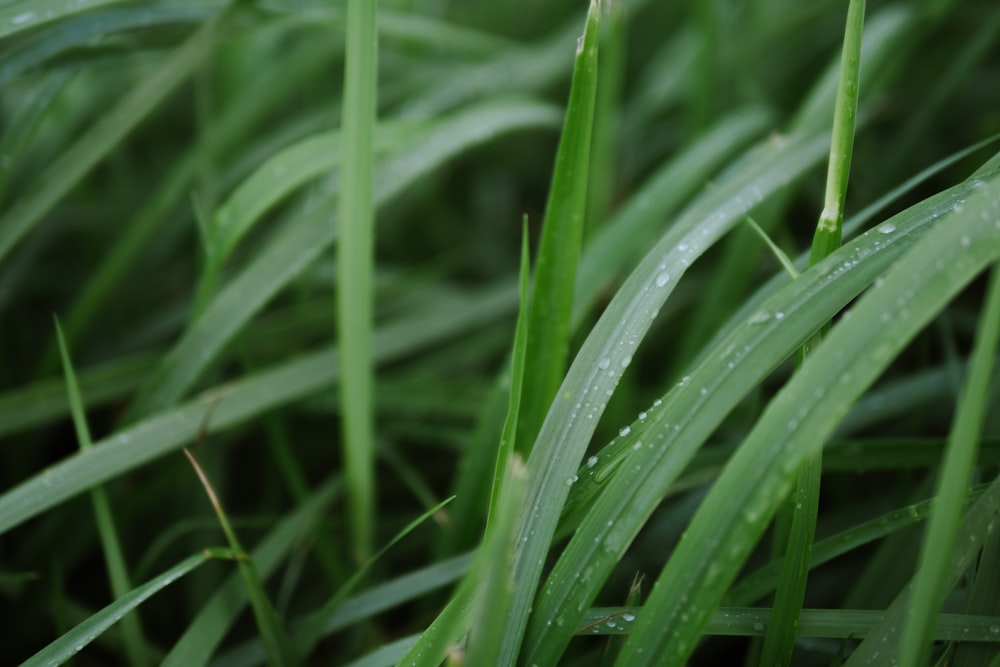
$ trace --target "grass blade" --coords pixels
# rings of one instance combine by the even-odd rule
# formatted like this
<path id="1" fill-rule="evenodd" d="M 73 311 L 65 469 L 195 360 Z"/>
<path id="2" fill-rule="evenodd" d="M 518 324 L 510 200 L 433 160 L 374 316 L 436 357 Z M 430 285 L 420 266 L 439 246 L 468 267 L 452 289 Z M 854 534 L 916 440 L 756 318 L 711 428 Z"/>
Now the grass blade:
<path id="1" fill-rule="evenodd" d="M 37 188 L 16 201 L 0 218 L 0 264 L 20 240 L 93 167 L 104 157 L 147 115 L 187 78 L 210 53 L 216 37 L 218 18 L 208 21 L 164 62 L 159 69 L 140 83 L 115 107 L 102 116 L 91 129 L 67 149 L 46 172 Z M 3 37 L 5 23 L 2 14 L 13 11 L 0 9 L 0 37 Z M 14 17 L 7 20 L 6 26 L 19 18 Z M 62 2 L 67 5 L 77 5 L 73 2 Z"/>
<path id="2" fill-rule="evenodd" d="M 207 305 L 203 313 L 189 327 L 182 338 L 164 358 L 161 368 L 147 379 L 132 408 L 134 415 L 147 415 L 171 405 L 183 396 L 228 343 L 270 299 L 314 262 L 334 241 L 336 234 L 328 219 L 333 202 L 317 203 L 313 212 L 293 221 L 282 234 L 224 287 Z M 558 117 L 552 106 L 531 102 L 493 101 L 457 113 L 434 124 L 394 153 L 382 166 L 376 179 L 379 186 L 375 194 L 376 205 L 384 205 L 421 177 L 466 150 L 508 132 L 553 125 Z"/>
<path id="3" fill-rule="evenodd" d="M 993 364 L 1000 335 L 1000 270 L 994 268 L 968 369 L 968 376 L 959 400 L 957 412 L 938 480 L 935 508 L 925 534 L 907 620 L 900 641 L 902 664 L 924 665 L 930 660 L 929 631 L 933 626 L 947 592 L 948 571 L 956 548 L 961 518 L 978 449 L 980 435 L 987 408 Z"/>
<path id="4" fill-rule="evenodd" d="M 376 3 L 365 0 L 348 0 L 342 130 L 344 137 L 344 167 L 340 174 L 343 184 L 338 202 L 341 238 L 338 256 L 337 297 L 337 326 L 341 369 L 342 447 L 344 454 L 349 514 L 354 556 L 357 562 L 364 562 L 371 553 L 375 524 L 374 453 L 374 412 L 372 401 L 374 374 L 371 346 L 373 319 L 374 207 L 373 196 L 374 147 L 377 78 Z"/>
<path id="5" fill-rule="evenodd" d="M 235 558 L 234 554 L 228 550 L 216 549 L 206 549 L 203 553 L 195 554 L 148 582 L 134 589 L 125 596 L 120 598 L 63 635 L 23 663 L 22 667 L 46 667 L 61 664 L 71 658 L 130 611 L 134 610 L 151 597 L 212 558 Z"/>
<path id="6" fill-rule="evenodd" d="M 522 407 L 520 412 L 516 442 L 519 451 L 530 452 L 543 419 L 555 395 L 564 372 L 569 349 L 570 321 L 573 303 L 573 293 L 585 221 L 589 159 L 597 86 L 597 68 L 601 7 L 599 0 L 592 0 L 583 33 L 579 41 L 565 121 L 556 156 L 553 178 L 549 192 L 534 276 L 534 283 L 528 314 L 527 342 Z"/>
<path id="7" fill-rule="evenodd" d="M 821 452 L 806 464 L 791 496 L 791 503 L 780 515 L 775 527 L 777 551 L 783 551 L 782 567 L 771 616 L 773 620 L 764 639 L 761 656 L 762 664 L 782 666 L 791 664 L 799 615 L 804 600 L 818 512 L 823 463 Z M 809 262 L 811 267 L 824 259 L 841 245 L 844 209 L 853 148 L 860 82 L 861 51 L 865 9 L 865 0 L 851 0 L 849 5 L 836 99 L 824 205 L 813 237 Z M 808 340 L 799 353 L 800 364 L 821 341 L 830 323 L 825 323 L 821 331 Z"/>
<path id="8" fill-rule="evenodd" d="M 112 594 L 117 599 L 124 597 L 131 588 L 123 551 L 105 487 L 99 486 L 91 489 L 90 494 L 102 546 Z M 70 407 L 81 452 L 88 451 L 93 445 L 76 376 L 58 319 L 54 323 L 63 364 Z M 146 664 L 142 629 L 137 615 L 130 614 L 122 617 L 122 628 L 129 661 L 134 667 Z"/>
<path id="9" fill-rule="evenodd" d="M 938 225 L 893 268 L 879 288 L 867 294 L 852 311 L 852 316 L 837 325 L 770 405 L 718 479 L 659 578 L 618 663 L 624 665 L 662 664 L 665 660 L 683 660 L 692 650 L 707 620 L 806 460 L 817 452 L 852 402 L 868 387 L 903 347 L 941 307 L 1000 253 L 1000 229 L 994 227 L 990 212 L 1000 197 L 1000 182 L 978 183 L 964 208 L 950 216 L 950 225 Z M 789 396 L 810 397 L 807 403 L 787 400 Z M 922 294 L 919 303 L 903 295 Z M 731 507 L 741 507 L 744 511 L 733 513 Z M 822 270 L 825 262 L 809 271 Z"/>
<path id="10" fill-rule="evenodd" d="M 194 457 L 186 447 L 184 452 L 200 480 L 210 500 L 216 515 L 232 551 L 238 555 L 237 563 L 268 657 L 269 664 L 278 667 L 297 663 L 289 645 L 282 626 L 262 584 L 253 561 L 243 549 L 209 481 Z"/>

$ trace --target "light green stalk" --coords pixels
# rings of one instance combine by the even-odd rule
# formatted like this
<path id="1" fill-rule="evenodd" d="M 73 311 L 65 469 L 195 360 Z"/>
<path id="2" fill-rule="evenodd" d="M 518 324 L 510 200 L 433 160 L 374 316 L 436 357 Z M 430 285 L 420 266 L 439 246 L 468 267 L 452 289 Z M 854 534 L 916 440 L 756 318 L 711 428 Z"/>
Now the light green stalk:
<path id="1" fill-rule="evenodd" d="M 349 522 L 355 558 L 359 562 L 366 561 L 372 550 L 375 518 L 374 463 L 374 420 L 373 397 L 374 369 L 371 345 L 373 320 L 372 287 L 374 232 L 373 176 L 374 170 L 373 142 L 376 111 L 376 3 L 371 0 L 350 0 L 348 4 L 342 125 L 343 145 L 343 163 L 338 213 L 340 232 L 337 275 L 337 323 L 342 381 L 340 394 Z"/>

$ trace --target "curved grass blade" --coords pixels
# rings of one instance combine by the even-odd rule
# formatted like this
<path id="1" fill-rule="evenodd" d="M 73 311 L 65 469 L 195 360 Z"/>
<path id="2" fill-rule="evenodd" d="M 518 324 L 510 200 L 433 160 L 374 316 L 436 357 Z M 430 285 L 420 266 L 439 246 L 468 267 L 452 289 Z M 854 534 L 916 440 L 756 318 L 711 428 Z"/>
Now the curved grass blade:
<path id="1" fill-rule="evenodd" d="M 0 263 L 19 241 L 84 175 L 116 146 L 138 123 L 184 81 L 209 54 L 215 41 L 219 19 L 212 19 L 206 23 L 174 52 L 158 69 L 140 83 L 116 106 L 100 117 L 92 128 L 65 150 L 40 180 L 36 189 L 20 198 L 0 218 Z M 0 38 L 3 34 L 3 17 L 0 9 Z"/>
<path id="2" fill-rule="evenodd" d="M 704 355 L 702 361 L 662 398 L 655 401 L 605 449 L 589 459 L 578 472 L 579 481 L 573 484 L 574 505 L 594 503 L 553 569 L 535 605 L 535 617 L 529 630 L 528 656 L 540 664 L 551 664 L 562 652 L 579 615 L 586 609 L 639 530 L 702 444 L 746 394 L 811 335 L 890 266 L 929 227 L 976 191 L 977 184 L 965 184 L 900 214 L 845 247 L 764 302 Z"/>
<path id="3" fill-rule="evenodd" d="M 115 8 L 71 17 L 33 35 L 29 41 L 5 54 L 0 69 L 0 86 L 39 65 L 94 38 L 105 38 L 120 32 L 172 24 L 199 22 L 217 13 L 230 0 L 212 2 L 174 3 L 168 5 Z"/>
<path id="4" fill-rule="evenodd" d="M 990 392 L 990 381 L 1000 333 L 1000 269 L 994 267 L 968 368 L 968 377 L 960 396 L 956 415 L 939 475 L 935 507 L 925 533 L 913 589 L 910 609 L 900 641 L 902 664 L 926 664 L 930 658 L 929 631 L 941 609 L 947 590 L 948 570 L 957 544 L 960 522 L 968 493 L 968 486 L 975 463 Z"/>
<path id="5" fill-rule="evenodd" d="M 224 549 L 207 549 L 203 552 L 192 556 L 148 582 L 134 589 L 125 596 L 120 598 L 63 635 L 23 663 L 21 667 L 49 667 L 66 662 L 119 620 L 127 613 L 133 610 L 154 595 L 212 558 L 222 558 L 233 559 L 238 558 L 232 551 Z"/>
<path id="6" fill-rule="evenodd" d="M 29 3 L 17 3 L 7 7 L 0 7 L 0 39 L 4 38 L 21 31 L 31 29 L 42 25 L 89 11 L 101 7 L 122 2 L 125 0 L 33 0 Z"/>
<path id="7" fill-rule="evenodd" d="M 618 663 L 639 666 L 683 660 L 693 649 L 709 616 L 791 486 L 803 463 L 820 449 L 853 402 L 875 380 L 898 353 L 951 298 L 1000 254 L 1000 226 L 992 224 L 1000 208 L 1000 181 L 979 182 L 963 207 L 949 216 L 949 225 L 937 225 L 892 268 L 878 288 L 867 293 L 821 344 L 774 399 L 714 485 L 659 578 Z M 823 262 L 806 273 L 833 269 L 833 263 Z"/>
<path id="8" fill-rule="evenodd" d="M 527 338 L 522 404 L 517 425 L 516 445 L 519 452 L 529 452 L 563 376 L 569 349 L 570 321 L 573 305 L 574 288 L 586 215 L 590 152 L 596 95 L 601 6 L 599 0 L 592 0 L 583 33 L 579 41 L 564 125 L 556 155 L 553 179 L 549 191 L 534 274 L 534 283 L 528 311 Z"/>
<path id="9" fill-rule="evenodd" d="M 161 368 L 147 380 L 132 409 L 133 414 L 146 415 L 173 404 L 187 392 L 205 369 L 220 353 L 222 349 L 274 295 L 295 278 L 334 242 L 336 233 L 328 222 L 332 203 L 327 197 L 325 203 L 317 203 L 314 209 L 292 222 L 284 232 L 215 296 L 164 359 Z M 410 142 L 379 169 L 375 197 L 376 204 L 381 205 L 391 200 L 420 177 L 464 151 L 507 132 L 550 126 L 558 121 L 558 114 L 553 107 L 535 102 L 493 101 L 455 114 L 434 124 L 428 131 Z"/>
<path id="10" fill-rule="evenodd" d="M 505 660 L 516 656 L 544 561 L 563 506 L 588 443 L 605 406 L 644 335 L 688 266 L 758 203 L 818 162 L 826 152 L 827 136 L 796 137 L 779 146 L 771 144 L 762 148 L 754 161 L 744 162 L 743 167 L 689 208 L 651 250 L 619 290 L 584 343 L 570 369 L 538 437 L 538 443 L 529 460 L 529 484 L 525 511 L 521 518 L 519 551 L 515 559 L 516 579 L 521 582 L 508 623 Z"/>

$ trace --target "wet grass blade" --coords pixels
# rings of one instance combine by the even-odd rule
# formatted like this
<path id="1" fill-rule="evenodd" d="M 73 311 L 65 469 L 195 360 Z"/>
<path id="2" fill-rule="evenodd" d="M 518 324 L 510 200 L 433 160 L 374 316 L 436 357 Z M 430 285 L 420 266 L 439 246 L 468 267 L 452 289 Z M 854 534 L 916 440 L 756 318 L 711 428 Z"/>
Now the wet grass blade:
<path id="1" fill-rule="evenodd" d="M 781 512 L 775 526 L 776 551 L 784 553 L 781 572 L 771 614 L 772 621 L 765 636 L 761 653 L 761 663 L 778 667 L 791 664 L 799 615 L 804 600 L 818 512 L 823 463 L 821 452 L 806 464 L 791 496 L 789 505 Z M 865 8 L 865 0 L 850 0 L 836 99 L 824 205 L 812 241 L 809 264 L 814 265 L 826 258 L 841 245 L 844 210 L 853 149 L 860 83 L 861 53 Z M 826 322 L 821 330 L 807 341 L 799 353 L 800 364 L 821 341 L 830 324 Z"/>
<path id="2" fill-rule="evenodd" d="M 900 664 L 924 665 L 930 660 L 930 633 L 948 590 L 948 572 L 957 544 L 961 519 L 966 502 L 969 483 L 975 463 L 990 393 L 990 384 L 1000 331 L 1000 270 L 994 267 L 968 368 L 968 376 L 959 399 L 957 411 L 937 483 L 936 504 L 925 533 L 906 624 L 900 639 Z"/>
<path id="3" fill-rule="evenodd" d="M 993 225 L 996 207 L 1000 206 L 1000 182 L 974 183 L 975 191 L 961 209 L 949 215 L 949 225 L 938 225 L 895 265 L 878 288 L 865 295 L 851 311 L 851 317 L 840 322 L 775 398 L 723 472 L 695 516 L 653 590 L 618 663 L 637 666 L 682 660 L 693 650 L 709 616 L 792 485 L 803 464 L 820 449 L 847 410 L 899 352 L 952 297 L 1000 254 L 1000 229 Z M 801 277 L 829 266 L 836 253 Z"/>
<path id="4" fill-rule="evenodd" d="M 519 452 L 529 452 L 563 376 L 569 351 L 570 324 L 577 268 L 585 223 L 592 133 L 597 86 L 597 69 L 601 8 L 600 2 L 592 0 L 583 33 L 579 41 L 564 125 L 557 151 L 535 266 L 528 316 L 523 403 L 519 415 L 516 443 Z"/>
<path id="5" fill-rule="evenodd" d="M 203 552 L 192 556 L 146 583 L 134 589 L 71 630 L 63 634 L 44 649 L 22 663 L 22 667 L 48 667 L 64 663 L 122 618 L 126 614 L 134 610 L 155 594 L 174 583 L 212 558 L 237 558 L 231 551 L 223 549 L 207 549 Z"/>

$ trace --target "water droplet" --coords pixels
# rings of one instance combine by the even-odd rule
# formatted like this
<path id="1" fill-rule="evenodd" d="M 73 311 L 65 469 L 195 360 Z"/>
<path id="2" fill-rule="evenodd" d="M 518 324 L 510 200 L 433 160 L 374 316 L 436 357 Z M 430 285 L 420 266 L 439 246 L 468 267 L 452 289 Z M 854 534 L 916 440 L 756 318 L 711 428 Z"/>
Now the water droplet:
<path id="1" fill-rule="evenodd" d="M 631 357 L 630 355 L 626 355 L 621 361 L 621 365 L 623 369 L 628 367 L 631 361 Z"/>
<path id="2" fill-rule="evenodd" d="M 753 623 L 753 629 L 758 632 L 762 632 L 764 630 L 764 626 L 763 622 L 758 621 Z"/>
<path id="3" fill-rule="evenodd" d="M 774 319 L 779 320 L 780 320 L 784 319 L 785 315 L 783 312 L 776 312 L 774 315 Z"/>
<path id="4" fill-rule="evenodd" d="M 643 412 L 639 413 L 638 418 L 640 421 L 644 421 L 647 417 L 648 416 L 647 412 Z"/>
<path id="5" fill-rule="evenodd" d="M 877 228 L 880 233 L 888 235 L 896 231 L 895 225 L 887 222 L 882 224 Z"/>
<path id="6" fill-rule="evenodd" d="M 607 369 L 610 365 L 611 361 L 609 358 L 605 357 L 600 360 L 598 364 L 598 367 L 603 370 Z"/>
<path id="7" fill-rule="evenodd" d="M 636 617 L 632 614 L 628 613 L 622 615 L 623 620 L 630 623 L 634 621 Z M 997 632 L 1000 632 L 1000 629 L 998 629 Z M 993 630 L 991 627 L 991 631 Z"/>
<path id="8" fill-rule="evenodd" d="M 628 436 L 631 431 L 630 427 L 629 426 L 625 426 L 619 431 L 619 435 L 623 437 Z"/>
<path id="9" fill-rule="evenodd" d="M 670 278 L 670 274 L 667 272 L 661 272 L 656 278 L 656 285 L 659 287 L 663 287 L 669 282 Z"/>
<path id="10" fill-rule="evenodd" d="M 587 464 L 588 468 L 592 468 L 596 465 L 598 461 L 598 457 L 596 456 L 592 456 L 588 459 Z"/>

